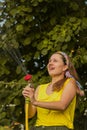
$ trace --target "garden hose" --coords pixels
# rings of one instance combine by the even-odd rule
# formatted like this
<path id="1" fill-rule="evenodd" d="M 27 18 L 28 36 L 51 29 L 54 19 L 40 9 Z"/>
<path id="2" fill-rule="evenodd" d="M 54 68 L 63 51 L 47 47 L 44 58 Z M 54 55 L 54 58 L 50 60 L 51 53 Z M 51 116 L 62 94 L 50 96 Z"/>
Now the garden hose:
<path id="1" fill-rule="evenodd" d="M 25 98 L 25 130 L 29 130 L 29 122 L 28 118 L 29 112 L 28 114 L 29 110 L 29 98 L 27 98 L 29 97 Z M 29 85 L 28 83 L 28 86 L 31 87 L 31 80 L 32 76 L 29 74 L 27 74 L 24 78 L 27 82 L 28 80 Z"/>
<path id="2" fill-rule="evenodd" d="M 29 98 L 26 98 L 25 101 L 25 130 L 29 130 L 29 124 L 28 117 L 29 105 Z"/>

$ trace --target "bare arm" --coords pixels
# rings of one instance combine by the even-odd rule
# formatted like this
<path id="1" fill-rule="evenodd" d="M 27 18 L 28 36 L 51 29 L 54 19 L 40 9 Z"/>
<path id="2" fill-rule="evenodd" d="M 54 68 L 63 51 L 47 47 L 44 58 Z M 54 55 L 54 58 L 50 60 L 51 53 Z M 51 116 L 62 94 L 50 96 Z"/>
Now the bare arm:
<path id="1" fill-rule="evenodd" d="M 38 106 L 44 108 L 56 110 L 65 110 L 71 102 L 74 97 L 76 94 L 76 85 L 75 80 L 71 79 L 73 80 L 70 80 L 66 87 L 64 88 L 60 101 L 50 102 L 44 102 L 33 100 L 31 100 L 32 104 L 36 106 Z"/>

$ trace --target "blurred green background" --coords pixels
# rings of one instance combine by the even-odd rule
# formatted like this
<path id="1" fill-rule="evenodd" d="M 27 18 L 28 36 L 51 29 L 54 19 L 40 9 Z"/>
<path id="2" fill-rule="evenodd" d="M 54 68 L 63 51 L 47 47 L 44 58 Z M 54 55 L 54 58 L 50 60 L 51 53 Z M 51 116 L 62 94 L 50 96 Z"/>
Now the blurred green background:
<path id="1" fill-rule="evenodd" d="M 39 84 L 49 82 L 50 79 L 47 72 L 46 67 L 50 55 L 56 51 L 64 51 L 70 56 L 73 63 L 77 71 L 80 78 L 81 83 L 83 86 L 85 93 L 85 97 L 79 97 L 77 102 L 74 125 L 75 125 L 75 130 L 87 130 L 87 123 L 86 125 L 87 119 L 87 0 L 1 0 L 0 3 L 0 130 L 23 130 L 24 128 L 25 115 L 24 112 L 24 99 L 21 92 L 23 88 L 28 83 L 24 80 L 24 76 L 28 73 L 33 74 L 33 82 L 35 89 Z M 30 120 L 30 126 L 34 126 L 33 125 L 35 121 L 35 117 Z"/>

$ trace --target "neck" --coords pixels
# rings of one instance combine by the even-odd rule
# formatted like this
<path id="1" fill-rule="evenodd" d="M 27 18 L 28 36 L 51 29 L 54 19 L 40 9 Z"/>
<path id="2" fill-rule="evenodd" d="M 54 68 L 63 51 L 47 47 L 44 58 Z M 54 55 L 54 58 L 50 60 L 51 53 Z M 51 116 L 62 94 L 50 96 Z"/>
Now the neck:
<path id="1" fill-rule="evenodd" d="M 51 85 L 52 83 L 52 85 L 56 82 L 61 80 L 64 79 L 64 75 L 60 75 L 62 76 L 53 76 L 52 79 Z"/>

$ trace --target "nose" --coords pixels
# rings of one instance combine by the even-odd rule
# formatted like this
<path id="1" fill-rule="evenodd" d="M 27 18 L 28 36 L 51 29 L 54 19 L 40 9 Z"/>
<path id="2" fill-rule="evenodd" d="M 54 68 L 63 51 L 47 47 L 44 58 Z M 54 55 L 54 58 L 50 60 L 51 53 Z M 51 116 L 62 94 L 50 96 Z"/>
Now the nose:
<path id="1" fill-rule="evenodd" d="M 53 65 L 53 61 L 50 61 L 48 64 L 48 66 L 52 66 Z"/>

